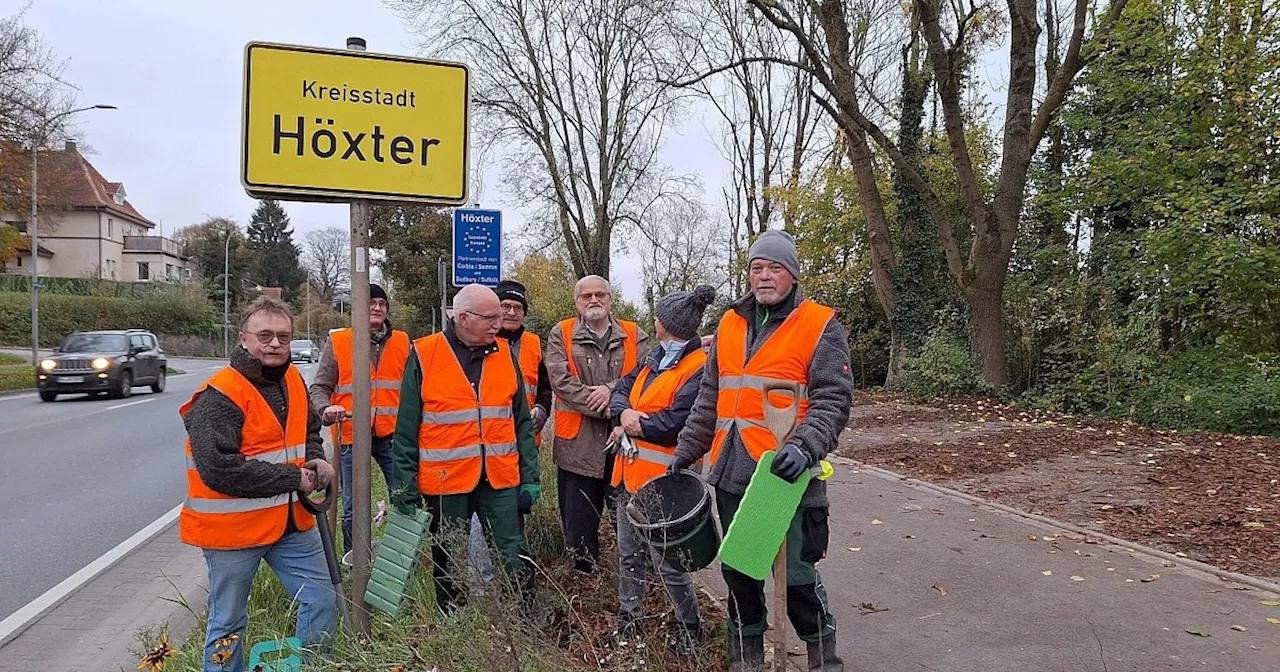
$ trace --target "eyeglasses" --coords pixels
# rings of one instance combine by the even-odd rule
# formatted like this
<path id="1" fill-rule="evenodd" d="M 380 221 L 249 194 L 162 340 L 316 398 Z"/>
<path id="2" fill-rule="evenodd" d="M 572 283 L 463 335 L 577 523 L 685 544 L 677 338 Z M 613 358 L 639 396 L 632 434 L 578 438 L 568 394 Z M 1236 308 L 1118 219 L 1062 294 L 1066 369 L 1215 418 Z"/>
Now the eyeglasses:
<path id="1" fill-rule="evenodd" d="M 278 333 L 264 330 L 253 334 L 260 344 L 266 345 L 271 343 L 274 340 L 278 340 L 281 345 L 288 344 L 293 338 L 293 334 L 288 332 L 282 332 Z"/>
<path id="2" fill-rule="evenodd" d="M 501 314 L 487 315 L 468 310 L 463 312 L 474 316 L 484 321 L 492 323 L 500 322 Z"/>
<path id="3" fill-rule="evenodd" d="M 384 312 L 389 309 L 389 305 L 387 301 L 379 299 L 370 301 L 370 308 L 381 308 Z"/>
<path id="4" fill-rule="evenodd" d="M 513 314 L 517 315 L 525 313 L 525 309 L 520 304 L 514 304 L 512 305 L 502 305 L 501 310 L 503 314 Z"/>

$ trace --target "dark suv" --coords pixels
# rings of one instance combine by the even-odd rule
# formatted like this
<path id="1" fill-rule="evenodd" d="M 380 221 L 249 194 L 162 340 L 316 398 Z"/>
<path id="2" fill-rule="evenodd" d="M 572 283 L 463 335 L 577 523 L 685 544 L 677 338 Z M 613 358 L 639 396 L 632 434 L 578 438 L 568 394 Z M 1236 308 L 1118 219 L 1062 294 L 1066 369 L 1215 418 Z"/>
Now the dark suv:
<path id="1" fill-rule="evenodd" d="M 113 398 L 130 397 L 133 386 L 148 385 L 154 393 L 164 392 L 166 381 L 167 359 L 154 334 L 140 329 L 123 330 L 83 331 L 68 335 L 50 357 L 42 359 L 37 369 L 37 381 L 40 398 L 47 402 L 54 401 L 60 394 L 85 393 L 96 396 L 106 393 Z"/>

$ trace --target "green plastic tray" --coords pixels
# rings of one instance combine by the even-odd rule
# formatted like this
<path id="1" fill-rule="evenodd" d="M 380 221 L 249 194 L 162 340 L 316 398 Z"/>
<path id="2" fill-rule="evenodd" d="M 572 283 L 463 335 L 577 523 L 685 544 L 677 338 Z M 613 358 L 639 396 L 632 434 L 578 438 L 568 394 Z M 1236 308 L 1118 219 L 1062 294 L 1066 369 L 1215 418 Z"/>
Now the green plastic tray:
<path id="1" fill-rule="evenodd" d="M 412 518 L 392 509 L 371 570 L 365 596 L 365 604 L 391 615 L 397 615 L 404 600 L 406 590 L 415 565 L 423 537 L 429 525 L 430 515 L 426 510 L 420 508 Z"/>
<path id="2" fill-rule="evenodd" d="M 757 580 L 765 580 L 771 572 L 774 560 L 784 540 L 807 486 L 813 475 L 808 469 L 792 484 L 770 473 L 776 451 L 766 451 L 761 457 L 737 511 L 726 533 L 719 552 L 719 558 L 723 564 Z"/>

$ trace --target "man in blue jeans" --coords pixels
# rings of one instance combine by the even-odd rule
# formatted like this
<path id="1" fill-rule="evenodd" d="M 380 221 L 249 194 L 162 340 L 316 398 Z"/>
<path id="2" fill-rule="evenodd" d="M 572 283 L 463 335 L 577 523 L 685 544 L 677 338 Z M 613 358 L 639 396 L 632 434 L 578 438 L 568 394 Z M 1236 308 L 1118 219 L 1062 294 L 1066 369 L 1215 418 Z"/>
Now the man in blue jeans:
<path id="1" fill-rule="evenodd" d="M 400 386 L 411 345 L 408 335 L 403 331 L 393 329 L 389 319 L 389 300 L 385 291 L 377 284 L 371 284 L 369 314 L 371 342 L 370 358 L 372 443 L 372 455 L 381 469 L 390 493 L 395 489 L 392 450 L 392 441 L 400 399 Z M 325 425 L 331 425 L 334 446 L 339 446 L 339 479 L 343 505 L 342 528 L 344 554 L 343 561 L 348 564 L 353 545 L 351 536 L 352 522 L 352 450 L 353 430 L 351 422 L 354 394 L 352 330 L 348 328 L 331 330 L 310 390 L 311 405 L 320 413 Z"/>
<path id="2" fill-rule="evenodd" d="M 203 664 L 205 672 L 244 672 L 249 593 L 257 570 L 264 559 L 299 605 L 296 635 L 312 652 L 327 655 L 336 627 L 338 599 L 332 588 L 315 518 L 300 505 L 298 498 L 329 485 L 334 470 L 325 459 L 318 415 L 310 408 L 302 376 L 289 362 L 293 325 L 289 307 L 278 299 L 263 296 L 248 306 L 240 324 L 240 344 L 231 354 L 230 365 L 211 376 L 179 410 L 188 435 L 186 450 L 187 496 L 181 512 L 179 530 L 182 541 L 202 549 L 209 571 L 208 619 Z"/>

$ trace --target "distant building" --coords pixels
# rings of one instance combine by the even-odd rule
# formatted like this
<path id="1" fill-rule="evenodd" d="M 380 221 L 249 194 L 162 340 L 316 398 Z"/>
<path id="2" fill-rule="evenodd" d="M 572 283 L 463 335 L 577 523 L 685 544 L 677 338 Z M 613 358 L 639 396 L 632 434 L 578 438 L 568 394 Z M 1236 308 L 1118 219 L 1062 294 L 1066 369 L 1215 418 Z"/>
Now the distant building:
<path id="1" fill-rule="evenodd" d="M 67 142 L 63 150 L 41 150 L 39 160 L 39 181 L 41 196 L 39 251 L 40 258 L 39 273 L 43 277 L 94 278 L 124 282 L 167 282 L 184 283 L 192 279 L 192 264 L 177 241 L 153 234 L 156 224 L 142 215 L 127 199 L 123 183 L 107 181 L 79 151 L 74 142 Z M 30 273 L 31 253 L 28 235 L 19 245 L 18 256 L 4 263 L 6 273 Z M 1 212 L 0 221 L 26 235 L 29 213 Z"/>

